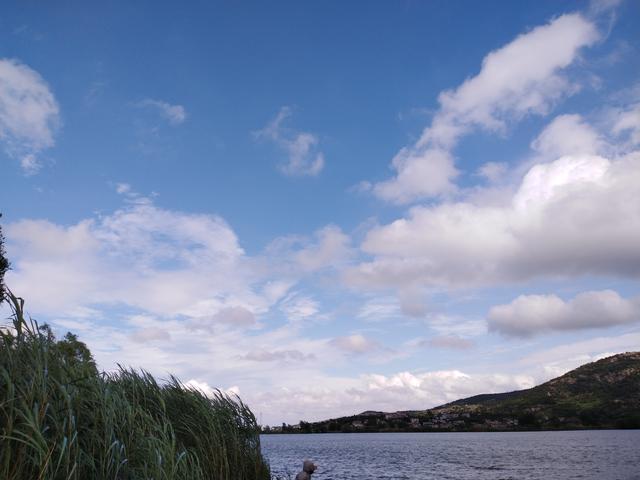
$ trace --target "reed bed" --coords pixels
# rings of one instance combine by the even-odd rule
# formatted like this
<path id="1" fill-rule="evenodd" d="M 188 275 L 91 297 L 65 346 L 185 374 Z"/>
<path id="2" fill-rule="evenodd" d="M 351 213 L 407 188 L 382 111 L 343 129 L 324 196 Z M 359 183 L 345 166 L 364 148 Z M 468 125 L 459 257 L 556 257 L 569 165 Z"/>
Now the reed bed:
<path id="1" fill-rule="evenodd" d="M 149 373 L 120 368 L 117 373 L 99 373 L 88 349 L 71 334 L 57 341 L 48 328 L 24 318 L 23 300 L 8 292 L 6 296 L 12 310 L 11 324 L 0 330 L 0 478 L 4 480 L 86 480 L 90 479 L 145 480 L 237 480 L 270 479 L 269 467 L 261 455 L 258 424 L 250 409 L 237 397 L 231 397 L 219 391 L 211 398 L 197 390 L 186 387 L 175 377 L 160 385 Z"/>

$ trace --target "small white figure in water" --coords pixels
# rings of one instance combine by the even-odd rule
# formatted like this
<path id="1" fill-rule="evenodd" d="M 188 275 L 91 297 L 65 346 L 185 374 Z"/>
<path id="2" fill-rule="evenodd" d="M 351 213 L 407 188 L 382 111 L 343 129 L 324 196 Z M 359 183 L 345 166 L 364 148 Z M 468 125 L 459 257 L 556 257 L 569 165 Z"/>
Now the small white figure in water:
<path id="1" fill-rule="evenodd" d="M 305 460 L 303 463 L 303 472 L 298 473 L 295 480 L 311 480 L 311 476 L 315 471 L 318 467 L 310 460 Z"/>

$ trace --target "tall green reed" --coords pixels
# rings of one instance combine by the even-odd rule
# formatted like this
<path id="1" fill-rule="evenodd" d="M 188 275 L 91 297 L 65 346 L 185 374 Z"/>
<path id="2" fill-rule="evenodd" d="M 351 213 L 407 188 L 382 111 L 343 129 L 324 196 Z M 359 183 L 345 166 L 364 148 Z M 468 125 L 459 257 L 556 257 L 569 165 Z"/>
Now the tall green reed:
<path id="1" fill-rule="evenodd" d="M 50 329 L 25 318 L 23 301 L 8 291 L 6 297 L 12 310 L 11 325 L 0 330 L 0 477 L 4 480 L 84 480 L 89 479 L 140 480 L 210 480 L 258 480 L 270 478 L 269 469 L 260 452 L 259 428 L 252 412 L 238 397 L 231 397 L 219 391 L 211 398 L 198 390 L 186 387 L 174 377 L 161 385 L 148 373 L 121 368 L 115 373 L 99 373 L 87 348 L 71 334 L 57 342 Z"/>

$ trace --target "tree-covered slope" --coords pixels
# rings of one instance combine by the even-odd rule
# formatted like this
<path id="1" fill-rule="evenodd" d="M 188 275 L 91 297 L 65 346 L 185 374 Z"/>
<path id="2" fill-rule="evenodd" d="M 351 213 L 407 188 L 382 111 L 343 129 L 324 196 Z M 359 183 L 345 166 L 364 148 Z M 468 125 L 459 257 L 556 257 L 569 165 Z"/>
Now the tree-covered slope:
<path id="1" fill-rule="evenodd" d="M 428 410 L 387 413 L 370 411 L 357 415 L 313 423 L 303 423 L 303 428 L 291 430 L 304 432 L 357 431 L 461 431 L 547 429 L 616 428 L 640 428 L 640 351 L 615 355 L 584 365 L 561 376 L 531 389 L 504 393 L 478 395 L 453 402 Z"/>
<path id="2" fill-rule="evenodd" d="M 640 427 L 640 351 L 615 355 L 601 360 L 584 365 L 562 376 L 530 389 L 503 394 L 475 396 L 439 407 L 434 411 L 463 412 L 494 419 L 517 419 L 519 426 L 548 428 L 617 427 Z"/>

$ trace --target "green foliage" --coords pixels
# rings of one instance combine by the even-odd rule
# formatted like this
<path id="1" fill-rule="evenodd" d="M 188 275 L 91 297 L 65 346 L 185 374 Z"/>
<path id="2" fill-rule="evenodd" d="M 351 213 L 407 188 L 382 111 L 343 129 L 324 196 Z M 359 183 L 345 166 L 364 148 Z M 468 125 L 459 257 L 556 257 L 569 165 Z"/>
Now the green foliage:
<path id="1" fill-rule="evenodd" d="M 539 426 L 539 421 L 535 414 L 531 412 L 523 412 L 518 418 L 519 425 L 526 428 L 534 428 Z"/>
<path id="2" fill-rule="evenodd" d="M 4 248 L 4 238 L 2 232 L 2 228 L 0 224 L 0 303 L 2 303 L 5 297 L 5 291 L 4 276 L 6 272 L 9 268 L 9 263 L 5 255 L 6 255 Z M 0 218 L 3 216 L 0 212 Z"/>
<path id="3" fill-rule="evenodd" d="M 149 374 L 121 368 L 115 373 L 99 374 L 89 350 L 74 334 L 68 334 L 58 342 L 49 328 L 24 320 L 22 300 L 8 292 L 7 298 L 13 310 L 13 326 L 7 329 L 0 329 L 0 478 L 7 480 L 37 479 L 58 480 L 112 479 L 197 480 L 205 479 L 236 480 L 269 479 L 269 470 L 261 454 L 257 424 L 254 416 L 238 397 L 232 398 L 220 392 L 211 398 L 196 390 L 187 388 L 174 378 L 162 386 Z"/>

